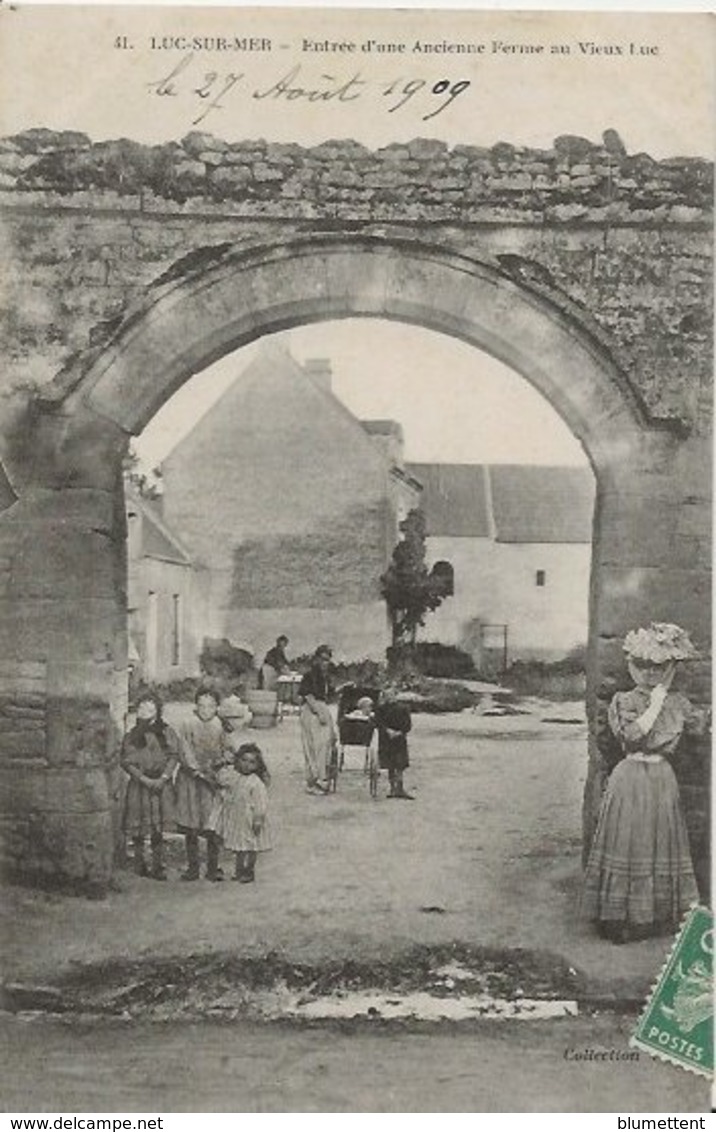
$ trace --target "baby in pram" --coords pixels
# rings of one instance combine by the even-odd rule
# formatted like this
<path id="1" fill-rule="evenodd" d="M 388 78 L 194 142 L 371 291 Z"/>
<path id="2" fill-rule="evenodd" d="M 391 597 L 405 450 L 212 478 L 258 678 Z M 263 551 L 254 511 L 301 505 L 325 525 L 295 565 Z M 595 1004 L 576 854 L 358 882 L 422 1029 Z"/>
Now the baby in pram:
<path id="1" fill-rule="evenodd" d="M 355 707 L 352 711 L 345 713 L 341 718 L 350 720 L 374 722 L 375 717 L 373 700 L 368 696 L 361 696 L 358 700 Z"/>

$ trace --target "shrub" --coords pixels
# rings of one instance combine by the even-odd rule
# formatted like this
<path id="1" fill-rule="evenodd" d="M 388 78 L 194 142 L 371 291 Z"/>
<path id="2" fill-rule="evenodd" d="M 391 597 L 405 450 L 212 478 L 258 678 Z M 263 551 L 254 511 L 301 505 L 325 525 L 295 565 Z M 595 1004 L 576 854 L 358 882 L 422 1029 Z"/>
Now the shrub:
<path id="1" fill-rule="evenodd" d="M 339 687 L 347 683 L 353 683 L 360 686 L 379 687 L 384 686 L 386 679 L 386 667 L 384 663 L 368 658 L 357 660 L 336 662 L 331 664 L 330 673 L 331 680 L 334 685 Z M 307 671 L 313 661 L 313 654 L 304 654 L 291 660 L 292 668 L 296 671 L 302 673 Z"/>
<path id="2" fill-rule="evenodd" d="M 556 661 L 520 660 L 513 662 L 501 678 L 503 683 L 524 695 L 546 696 L 555 699 L 578 699 L 584 695 L 586 676 L 586 646 L 576 646 L 564 657 Z"/>
<path id="3" fill-rule="evenodd" d="M 409 706 L 412 712 L 419 713 L 437 714 L 459 712 L 476 705 L 480 697 L 476 693 L 459 685 L 447 683 L 428 677 L 416 683 L 411 690 L 418 698 L 409 700 Z"/>
<path id="4" fill-rule="evenodd" d="M 472 656 L 456 646 L 443 644 L 438 642 L 419 642 L 416 646 L 415 652 L 416 666 L 422 674 L 439 678 L 458 678 L 467 679 L 476 677 L 476 672 Z"/>
<path id="5" fill-rule="evenodd" d="M 201 671 L 206 677 L 230 683 L 241 677 L 246 677 L 253 667 L 253 657 L 245 650 L 234 645 L 226 638 L 221 639 L 205 638 L 199 661 Z"/>
<path id="6" fill-rule="evenodd" d="M 200 677 L 184 677 L 155 685 L 156 690 L 163 702 L 192 702 L 197 690 L 204 683 Z"/>
<path id="7" fill-rule="evenodd" d="M 467 652 L 453 645 L 446 645 L 439 642 L 418 642 L 414 647 L 406 646 L 392 646 L 387 651 L 388 663 L 391 671 L 406 674 L 412 673 L 446 679 L 473 679 L 478 677 L 472 657 Z"/>

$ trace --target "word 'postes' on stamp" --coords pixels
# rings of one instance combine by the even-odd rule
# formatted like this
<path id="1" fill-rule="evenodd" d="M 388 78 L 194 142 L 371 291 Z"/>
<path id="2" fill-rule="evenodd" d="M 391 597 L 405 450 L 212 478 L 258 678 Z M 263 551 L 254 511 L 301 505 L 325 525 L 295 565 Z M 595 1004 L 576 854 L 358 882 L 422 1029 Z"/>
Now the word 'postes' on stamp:
<path id="1" fill-rule="evenodd" d="M 649 1000 L 630 1044 L 694 1072 L 709 1076 L 713 1074 L 713 917 L 711 911 L 696 906 L 689 913 Z"/>

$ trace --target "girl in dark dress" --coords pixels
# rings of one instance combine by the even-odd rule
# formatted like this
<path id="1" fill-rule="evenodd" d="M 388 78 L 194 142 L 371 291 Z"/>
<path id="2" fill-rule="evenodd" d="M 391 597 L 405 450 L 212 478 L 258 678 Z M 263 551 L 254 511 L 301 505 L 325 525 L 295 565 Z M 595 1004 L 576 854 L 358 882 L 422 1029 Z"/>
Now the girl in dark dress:
<path id="1" fill-rule="evenodd" d="M 390 787 L 388 797 L 399 799 L 413 800 L 413 795 L 404 790 L 403 779 L 404 771 L 409 765 L 409 757 L 407 736 L 411 729 L 412 724 L 409 710 L 405 704 L 391 700 L 387 700 L 379 705 L 376 712 L 376 720 L 378 731 L 378 756 L 380 768 L 388 770 Z"/>
<path id="2" fill-rule="evenodd" d="M 161 700 L 152 694 L 144 694 L 137 703 L 137 721 L 126 737 L 123 744 L 121 763 L 129 778 L 125 799 L 122 824 L 125 835 L 130 836 L 133 842 L 135 870 L 141 876 L 149 876 L 157 880 L 166 880 L 163 857 L 163 833 L 165 821 L 165 788 L 170 780 L 178 763 L 178 741 L 176 733 L 163 721 Z M 144 856 L 144 842 L 149 835 L 152 860 L 151 869 L 147 868 Z"/>

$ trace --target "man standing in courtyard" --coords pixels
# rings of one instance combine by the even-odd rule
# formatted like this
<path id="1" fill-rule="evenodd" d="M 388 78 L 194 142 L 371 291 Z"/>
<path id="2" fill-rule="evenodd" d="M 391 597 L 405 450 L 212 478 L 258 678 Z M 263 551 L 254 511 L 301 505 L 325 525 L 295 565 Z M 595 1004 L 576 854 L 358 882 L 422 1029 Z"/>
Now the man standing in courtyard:
<path id="1" fill-rule="evenodd" d="M 290 665 L 285 651 L 290 639 L 283 634 L 278 637 L 274 646 L 265 655 L 261 670 L 261 687 L 267 691 L 276 691 L 278 677 L 289 671 Z"/>

